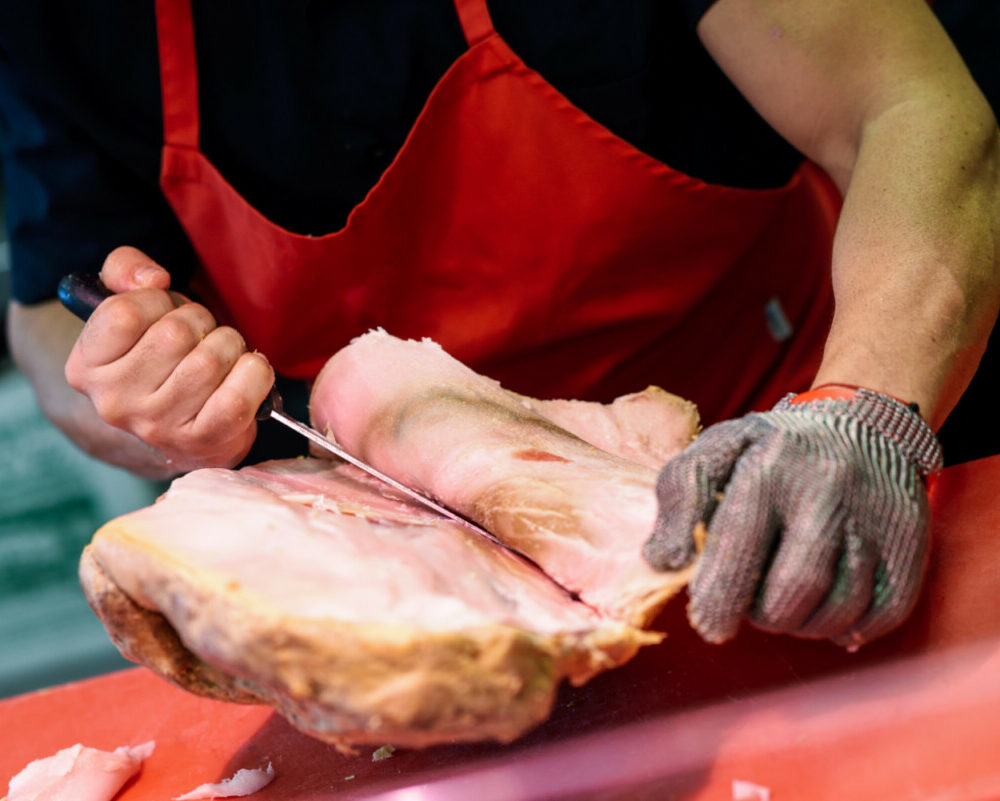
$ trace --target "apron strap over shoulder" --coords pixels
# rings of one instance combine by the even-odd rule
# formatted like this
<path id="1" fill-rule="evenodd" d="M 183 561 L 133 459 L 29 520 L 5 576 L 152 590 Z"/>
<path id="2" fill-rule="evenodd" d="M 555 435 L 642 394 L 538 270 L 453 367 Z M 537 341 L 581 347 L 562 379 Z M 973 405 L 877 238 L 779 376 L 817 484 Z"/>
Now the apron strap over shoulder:
<path id="1" fill-rule="evenodd" d="M 488 9 L 486 0 L 454 0 L 456 9 L 467 42 L 470 48 L 494 33 L 494 27 Z"/>
<path id="2" fill-rule="evenodd" d="M 156 0 L 156 14 L 159 51 L 165 144 L 196 149 L 199 145 L 199 118 L 198 85 L 193 24 L 190 0 Z"/>

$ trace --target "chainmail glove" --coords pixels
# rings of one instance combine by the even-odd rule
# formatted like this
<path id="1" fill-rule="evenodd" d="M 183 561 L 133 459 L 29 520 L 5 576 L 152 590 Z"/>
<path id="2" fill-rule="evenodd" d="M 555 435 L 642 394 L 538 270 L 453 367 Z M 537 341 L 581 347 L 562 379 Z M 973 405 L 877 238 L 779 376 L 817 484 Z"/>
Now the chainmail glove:
<path id="1" fill-rule="evenodd" d="M 821 389 L 783 399 L 771 410 L 708 427 L 684 453 L 666 465 L 658 480 L 659 518 L 643 554 L 655 569 L 678 569 L 693 560 L 704 536 L 703 548 L 689 592 L 688 616 L 693 627 L 709 642 L 722 642 L 734 636 L 744 615 L 762 629 L 813 638 L 828 638 L 841 645 L 858 646 L 900 625 L 915 605 L 925 565 L 929 530 L 928 499 L 923 479 L 941 467 L 941 449 L 934 434 L 913 408 L 887 395 L 856 388 Z"/>

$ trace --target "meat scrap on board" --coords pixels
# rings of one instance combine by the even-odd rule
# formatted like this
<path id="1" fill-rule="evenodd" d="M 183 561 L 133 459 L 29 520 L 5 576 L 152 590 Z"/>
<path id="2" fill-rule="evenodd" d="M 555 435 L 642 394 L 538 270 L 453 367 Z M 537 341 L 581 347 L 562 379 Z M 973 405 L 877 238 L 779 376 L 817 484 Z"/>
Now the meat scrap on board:
<path id="1" fill-rule="evenodd" d="M 655 572 L 639 553 L 656 517 L 655 483 L 659 467 L 688 444 L 698 428 L 693 405 L 654 387 L 608 404 L 534 400 L 512 393 L 454 360 L 433 342 L 402 341 L 380 331 L 365 335 L 332 357 L 315 383 L 311 404 L 313 425 L 376 468 L 461 512 L 534 561 L 521 559 L 463 525 L 437 516 L 351 466 L 313 458 L 268 462 L 241 470 L 203 469 L 178 478 L 159 502 L 106 523 L 83 554 L 80 574 L 89 601 L 122 652 L 190 691 L 225 700 L 272 705 L 303 731 L 339 746 L 386 743 L 414 747 L 465 740 L 512 740 L 547 718 L 563 677 L 577 684 L 629 660 L 641 646 L 658 642 L 663 636 L 644 629 L 691 572 Z"/>

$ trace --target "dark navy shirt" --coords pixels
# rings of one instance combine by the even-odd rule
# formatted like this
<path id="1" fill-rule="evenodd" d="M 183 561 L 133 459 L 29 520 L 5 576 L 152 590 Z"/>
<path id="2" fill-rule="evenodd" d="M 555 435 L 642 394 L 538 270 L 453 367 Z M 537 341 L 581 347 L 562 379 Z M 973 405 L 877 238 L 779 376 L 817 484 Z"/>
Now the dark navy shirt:
<path id="1" fill-rule="evenodd" d="M 322 234 L 338 230 L 392 160 L 437 81 L 466 47 L 453 4 L 446 0 L 194 0 L 194 20 L 199 71 L 203 150 L 235 188 L 268 218 L 297 233 Z M 67 272 L 98 268 L 106 254 L 121 243 L 140 247 L 173 272 L 181 285 L 194 257 L 158 186 L 162 123 L 153 0 L 34 0 L 0 4 L 0 118 L 12 253 L 12 294 L 24 304 L 52 298 L 57 280 Z M 497 30 L 525 62 L 599 122 L 640 149 L 682 171 L 711 182 L 750 187 L 778 186 L 786 181 L 802 158 L 758 117 L 702 49 L 693 28 L 713 0 L 496 0 L 489 5 Z"/>

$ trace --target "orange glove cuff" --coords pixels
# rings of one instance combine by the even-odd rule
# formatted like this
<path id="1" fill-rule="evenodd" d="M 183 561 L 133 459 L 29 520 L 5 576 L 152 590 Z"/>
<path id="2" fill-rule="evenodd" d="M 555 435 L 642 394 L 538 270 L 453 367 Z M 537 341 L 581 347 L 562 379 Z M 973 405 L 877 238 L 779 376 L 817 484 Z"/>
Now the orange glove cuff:
<path id="1" fill-rule="evenodd" d="M 787 403 L 794 404 L 804 403 L 812 401 L 833 399 L 838 400 L 852 400 L 861 389 L 867 389 L 859 386 L 835 383 L 828 383 L 799 394 L 790 399 Z M 884 392 L 878 392 L 895 400 L 919 414 L 919 407 L 917 403 L 909 402 Z"/>

